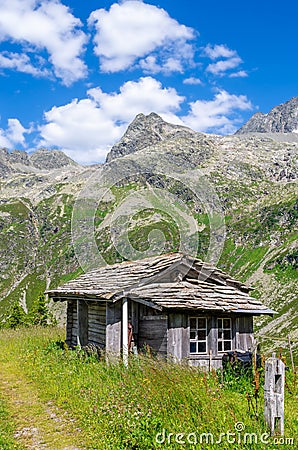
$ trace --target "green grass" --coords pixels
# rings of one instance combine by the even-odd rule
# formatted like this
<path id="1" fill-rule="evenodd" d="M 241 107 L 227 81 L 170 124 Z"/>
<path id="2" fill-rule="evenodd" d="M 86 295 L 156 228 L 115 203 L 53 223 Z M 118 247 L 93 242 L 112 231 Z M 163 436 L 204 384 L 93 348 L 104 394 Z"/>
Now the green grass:
<path id="1" fill-rule="evenodd" d="M 8 450 L 17 449 L 21 450 L 22 448 L 16 441 L 14 438 L 14 429 L 15 429 L 13 421 L 10 416 L 5 403 L 0 396 L 0 450 Z"/>
<path id="2" fill-rule="evenodd" d="M 15 363 L 34 387 L 44 402 L 52 402 L 75 419 L 88 449 L 107 449 L 115 450 L 140 449 L 219 448 L 215 445 L 204 444 L 196 446 L 189 444 L 182 445 L 175 442 L 175 436 L 170 438 L 170 444 L 157 443 L 155 438 L 158 433 L 164 433 L 169 440 L 169 433 L 195 433 L 190 440 L 204 433 L 213 433 L 216 438 L 221 433 L 234 432 L 235 423 L 242 422 L 245 426 L 245 432 L 260 435 L 267 431 L 263 418 L 263 392 L 260 392 L 258 418 L 249 409 L 245 392 L 253 393 L 253 383 L 242 378 L 223 387 L 220 380 L 216 374 L 205 374 L 194 368 L 181 364 L 175 364 L 145 356 L 131 359 L 129 367 L 125 368 L 121 362 L 107 363 L 85 355 L 79 351 L 68 351 L 63 344 L 64 330 L 53 328 L 44 329 L 34 328 L 14 331 L 2 330 L 0 334 L 0 366 L 2 358 L 8 358 Z M 286 391 L 285 437 L 297 438 L 298 430 L 298 408 L 296 399 L 297 393 Z M 272 441 L 268 444 L 229 444 L 223 439 L 220 449 L 245 448 L 255 449 L 276 448 Z M 290 387 L 292 382 L 288 380 Z"/>

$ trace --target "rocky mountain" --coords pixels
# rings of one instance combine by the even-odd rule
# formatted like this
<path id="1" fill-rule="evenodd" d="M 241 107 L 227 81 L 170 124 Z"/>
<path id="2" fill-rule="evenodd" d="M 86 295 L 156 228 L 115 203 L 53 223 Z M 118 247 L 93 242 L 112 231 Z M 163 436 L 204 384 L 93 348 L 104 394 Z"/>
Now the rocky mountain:
<path id="1" fill-rule="evenodd" d="M 174 137 L 186 135 L 196 135 L 196 133 L 189 128 L 171 124 L 166 122 L 159 116 L 155 113 L 152 113 L 147 116 L 141 113 L 137 115 L 133 122 L 129 126 L 123 137 L 121 138 L 119 142 L 114 145 L 107 156 L 106 162 L 109 162 L 116 158 L 130 154 L 160 142 L 168 140 Z"/>
<path id="2" fill-rule="evenodd" d="M 201 183 L 212 188 L 218 198 L 225 218 L 226 236 L 218 264 L 223 269 L 254 287 L 254 294 L 279 313 L 274 318 L 261 318 L 256 321 L 259 339 L 263 340 L 267 348 L 276 348 L 285 342 L 288 332 L 298 342 L 297 299 L 298 281 L 298 142 L 282 142 L 267 134 L 239 134 L 224 137 L 195 132 L 187 128 L 165 123 L 156 113 L 145 116 L 141 114 L 136 117 L 119 143 L 113 146 L 107 158 L 108 164 L 101 166 L 81 167 L 62 154 L 47 151 L 37 152 L 29 156 L 22 152 L 1 152 L 0 188 L 1 192 L 0 209 L 0 316 L 14 300 L 19 300 L 25 309 L 30 309 L 33 300 L 47 287 L 54 287 L 82 272 L 72 244 L 72 212 L 77 197 L 92 175 L 96 190 L 105 171 L 110 185 L 109 194 L 98 199 L 93 228 L 99 252 L 108 263 L 123 259 L 122 247 L 115 244 L 122 231 L 113 224 L 110 218 L 130 215 L 125 224 L 126 237 L 137 251 L 143 252 L 150 247 L 155 253 L 179 250 L 179 223 L 169 216 L 180 201 L 187 209 L 182 211 L 182 216 L 191 215 L 199 226 L 198 256 L 205 260 L 208 249 L 211 228 L 207 204 L 193 195 L 192 172 Z M 160 199 L 153 198 L 152 188 L 160 190 L 168 203 L 175 196 L 174 206 L 162 210 Z M 138 209 L 142 197 L 148 190 L 147 207 Z M 187 173 L 183 186 L 173 174 Z M 87 190 L 87 194 L 94 204 L 95 193 Z M 166 239 L 161 247 L 160 235 Z M 202 178 L 197 178 L 198 168 Z M 215 201 L 211 194 L 208 201 Z"/>
<path id="3" fill-rule="evenodd" d="M 295 97 L 290 100 L 282 104 L 275 107 L 267 114 L 259 112 L 253 115 L 250 120 L 239 129 L 235 134 L 256 133 L 254 132 L 263 133 L 298 133 L 298 97 Z"/>
<path id="4" fill-rule="evenodd" d="M 23 151 L 15 150 L 11 152 L 4 148 L 0 149 L 0 177 L 6 177 L 13 173 L 36 173 L 40 171 L 48 171 L 54 169 L 59 169 L 68 166 L 78 166 L 75 162 L 61 151 L 57 150 L 40 149 L 30 155 Z"/>

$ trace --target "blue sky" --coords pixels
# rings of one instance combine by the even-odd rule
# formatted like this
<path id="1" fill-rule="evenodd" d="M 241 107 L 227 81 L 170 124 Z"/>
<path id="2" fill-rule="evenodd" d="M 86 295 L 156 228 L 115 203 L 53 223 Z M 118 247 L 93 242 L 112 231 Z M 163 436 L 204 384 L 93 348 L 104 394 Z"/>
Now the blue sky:
<path id="1" fill-rule="evenodd" d="M 103 161 L 108 150 L 123 134 L 128 125 L 139 112 L 147 114 L 154 111 L 170 122 L 186 125 L 198 131 L 222 134 L 232 134 L 256 111 L 267 112 L 273 107 L 298 95 L 298 49 L 297 28 L 298 6 L 296 0 L 263 2 L 257 1 L 187 0 L 183 1 L 163 0 L 146 2 L 131 0 L 119 2 L 96 0 L 0 0 L 0 67 L 1 85 L 0 108 L 0 147 L 15 148 L 30 152 L 40 147 L 60 148 L 77 161 L 86 164 Z"/>

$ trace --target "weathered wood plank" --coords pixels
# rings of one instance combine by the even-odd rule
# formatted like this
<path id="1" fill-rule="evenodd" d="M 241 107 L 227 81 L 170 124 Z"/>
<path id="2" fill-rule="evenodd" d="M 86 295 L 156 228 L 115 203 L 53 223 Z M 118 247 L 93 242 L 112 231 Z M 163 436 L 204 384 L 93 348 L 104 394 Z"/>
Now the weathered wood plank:
<path id="1" fill-rule="evenodd" d="M 161 354 L 167 354 L 167 318 L 159 319 L 161 318 L 146 320 L 144 316 L 144 318 L 139 320 L 138 346 L 141 348 L 145 346 L 150 346 L 152 350 L 157 352 Z"/>
<path id="2" fill-rule="evenodd" d="M 239 348 L 245 351 L 248 351 L 252 349 L 253 341 L 252 343 L 253 325 L 253 320 L 252 316 L 239 316 L 239 331 L 238 340 Z"/>
<path id="3" fill-rule="evenodd" d="M 106 332 L 106 348 L 107 354 L 115 355 L 116 356 L 120 356 L 121 350 L 121 306 L 120 301 L 119 303 L 111 304 L 107 303 L 106 316 L 106 321 L 107 325 Z"/>
<path id="4" fill-rule="evenodd" d="M 218 339 L 217 322 L 217 318 L 214 316 L 210 316 L 212 317 L 207 317 L 207 329 L 208 333 L 207 342 L 207 352 L 208 352 L 212 351 L 212 355 L 217 355 L 218 351 L 218 344 L 217 346 Z"/>
<path id="5" fill-rule="evenodd" d="M 88 337 L 89 343 L 93 343 L 102 347 L 100 348 L 104 348 L 105 344 L 105 335 L 96 334 L 91 332 Z"/>
<path id="6" fill-rule="evenodd" d="M 189 351 L 189 336 L 188 315 L 181 313 L 171 313 L 168 317 L 168 331 L 167 350 L 168 356 L 170 356 L 177 360 L 181 360 L 188 357 Z"/>

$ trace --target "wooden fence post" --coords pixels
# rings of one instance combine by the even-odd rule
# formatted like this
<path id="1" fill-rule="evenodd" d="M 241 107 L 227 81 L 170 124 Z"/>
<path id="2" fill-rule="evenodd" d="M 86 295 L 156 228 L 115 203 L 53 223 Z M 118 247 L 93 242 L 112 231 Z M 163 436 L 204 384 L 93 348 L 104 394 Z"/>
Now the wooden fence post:
<path id="1" fill-rule="evenodd" d="M 271 436 L 276 433 L 283 435 L 284 433 L 284 395 L 285 373 L 285 365 L 280 359 L 276 358 L 274 352 L 271 357 L 265 363 L 265 375 L 264 398 L 265 402 L 264 411 L 265 420 L 270 428 Z"/>

